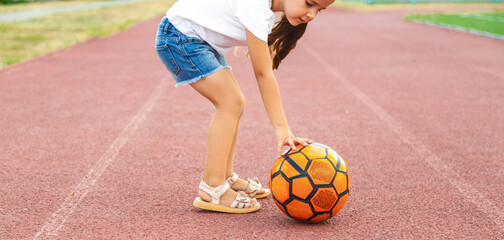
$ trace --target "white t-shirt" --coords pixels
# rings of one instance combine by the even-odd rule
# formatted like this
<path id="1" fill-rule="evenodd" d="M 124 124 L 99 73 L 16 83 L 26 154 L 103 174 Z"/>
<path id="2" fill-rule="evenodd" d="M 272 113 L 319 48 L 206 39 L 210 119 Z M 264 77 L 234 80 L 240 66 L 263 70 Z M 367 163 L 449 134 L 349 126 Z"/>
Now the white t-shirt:
<path id="1" fill-rule="evenodd" d="M 271 0 L 179 0 L 165 13 L 172 24 L 180 31 L 186 35 L 199 38 L 205 41 L 216 50 L 219 54 L 223 55 L 236 46 L 246 46 L 246 33 L 245 29 L 247 29 L 258 38 L 266 42 L 275 22 L 275 15 L 271 9 Z"/>

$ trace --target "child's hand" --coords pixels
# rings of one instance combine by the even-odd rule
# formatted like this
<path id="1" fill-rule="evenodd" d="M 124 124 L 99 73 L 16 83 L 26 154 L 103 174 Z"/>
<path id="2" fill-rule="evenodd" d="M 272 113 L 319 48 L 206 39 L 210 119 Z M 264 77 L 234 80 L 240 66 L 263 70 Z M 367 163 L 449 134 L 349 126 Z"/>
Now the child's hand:
<path id="1" fill-rule="evenodd" d="M 305 146 L 309 144 L 313 143 L 313 141 L 307 138 L 295 137 L 289 129 L 282 129 L 284 130 L 280 130 L 276 131 L 277 138 L 278 142 L 278 154 L 281 155 L 283 146 L 287 146 L 294 150 L 296 150 L 296 149 L 295 145 L 300 144 L 304 145 Z"/>

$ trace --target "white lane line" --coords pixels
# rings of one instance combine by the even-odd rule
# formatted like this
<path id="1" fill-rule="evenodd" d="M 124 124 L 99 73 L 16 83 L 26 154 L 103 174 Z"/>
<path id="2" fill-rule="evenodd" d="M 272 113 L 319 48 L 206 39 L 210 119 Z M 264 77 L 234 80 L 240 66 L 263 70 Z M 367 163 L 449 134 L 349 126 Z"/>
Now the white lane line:
<path id="1" fill-rule="evenodd" d="M 321 67 L 327 70 L 332 76 L 336 78 L 363 103 L 383 122 L 396 134 L 400 137 L 402 141 L 412 147 L 420 156 L 424 160 L 443 178 L 448 180 L 454 186 L 469 200 L 488 216 L 492 220 L 494 221 L 501 230 L 504 230 L 504 212 L 492 202 L 486 198 L 473 187 L 470 183 L 466 182 L 455 172 L 446 165 L 443 160 L 430 151 L 423 143 L 410 133 L 397 121 L 371 99 L 361 91 L 326 61 L 319 56 L 315 51 L 310 48 L 303 45 L 302 47 L 317 61 L 319 62 Z"/>
<path id="2" fill-rule="evenodd" d="M 504 40 L 504 36 L 499 34 L 495 34 L 490 32 L 482 31 L 474 29 L 467 27 L 442 23 L 439 23 L 427 20 L 421 20 L 423 21 L 418 21 L 420 22 L 429 25 L 443 28 L 465 32 L 473 34 L 492 38 L 497 39 Z"/>
<path id="3" fill-rule="evenodd" d="M 64 201 L 45 223 L 39 232 L 35 235 L 34 239 L 50 239 L 55 237 L 66 221 L 73 213 L 75 209 L 86 196 L 96 182 L 111 163 L 115 160 L 117 155 L 122 148 L 139 126 L 146 118 L 146 116 L 151 110 L 161 95 L 166 91 L 168 84 L 167 78 L 163 78 L 149 98 L 142 107 L 123 130 L 93 167 L 89 171 L 86 175 Z"/>
<path id="4" fill-rule="evenodd" d="M 418 42 L 413 43 L 413 40 L 411 39 L 402 38 L 378 31 L 370 30 L 366 31 L 383 38 L 387 40 L 392 41 L 397 45 L 404 47 L 410 46 L 416 44 L 422 44 Z M 492 69 L 476 64 L 465 61 L 458 61 L 450 63 L 460 65 L 462 66 L 458 66 L 462 68 L 467 68 L 479 70 L 484 73 L 492 75 L 496 78 L 501 78 L 503 74 Z M 433 51 L 429 53 L 432 58 L 445 58 L 453 56 L 453 53 L 445 51 Z M 416 22 L 414 23 L 425 24 L 421 22 Z M 502 36 L 502 40 L 504 40 L 504 36 Z M 419 39 L 414 39 L 417 40 Z"/>

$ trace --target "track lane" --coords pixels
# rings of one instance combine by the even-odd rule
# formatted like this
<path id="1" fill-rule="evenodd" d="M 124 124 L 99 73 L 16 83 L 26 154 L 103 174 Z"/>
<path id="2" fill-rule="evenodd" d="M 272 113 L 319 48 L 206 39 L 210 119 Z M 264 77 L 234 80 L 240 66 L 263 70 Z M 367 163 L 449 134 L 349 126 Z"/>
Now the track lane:
<path id="1" fill-rule="evenodd" d="M 499 45 L 485 39 L 433 30 L 420 25 L 413 27 L 378 14 L 362 14 L 329 9 L 310 25 L 307 35 L 277 73 L 288 118 L 294 132 L 333 147 L 347 160 L 352 177 L 352 192 L 348 203 L 335 218 L 318 225 L 299 224 L 285 217 L 270 200 L 262 201 L 263 209 L 252 215 L 225 215 L 199 211 L 191 206 L 203 168 L 205 134 L 212 110 L 212 106 L 189 88 L 169 88 L 125 144 L 114 161 L 79 204 L 54 238 L 223 238 L 227 239 L 278 238 L 295 239 L 312 237 L 358 239 L 381 238 L 425 239 L 438 238 L 471 239 L 476 228 L 481 239 L 498 239 L 503 232 L 491 217 L 479 210 L 451 184 L 433 170 L 411 146 L 407 144 L 339 80 L 330 74 L 308 51 L 317 52 L 364 94 L 381 107 L 466 181 L 472 183 L 486 198 L 495 203 L 502 193 L 498 180 L 502 180 L 499 145 L 501 109 L 495 108 L 502 99 L 501 78 L 493 74 L 502 70 L 481 60 L 488 46 L 499 49 Z M 9 133 L 10 141 L 3 137 L 3 172 L 11 172 L 2 184 L 2 224 L 1 238 L 31 238 L 64 200 L 72 186 L 78 183 L 149 96 L 165 72 L 149 45 L 159 19 L 153 19 L 111 38 L 94 40 L 56 54 L 37 59 L 0 73 L 0 81 L 10 83 L 10 105 L 26 108 L 2 120 L 3 134 Z M 264 183 L 274 159 L 274 136 L 264 111 L 250 65 L 243 54 L 236 57 L 231 54 L 227 57 L 246 96 L 247 104 L 241 126 L 236 155 L 236 172 L 244 177 L 259 176 Z M 29 108 L 25 101 L 36 103 L 34 91 L 46 92 L 45 84 L 50 90 L 35 107 L 53 111 L 54 115 L 42 115 L 52 121 L 72 109 L 74 125 L 40 125 L 37 131 L 53 130 L 60 134 L 46 139 L 44 152 L 34 152 L 32 147 L 40 143 L 39 138 L 11 138 L 23 136 L 15 132 L 31 128 L 28 120 L 35 110 Z M 461 68 L 446 61 L 450 54 L 436 60 L 427 49 L 435 47 L 456 53 L 449 45 L 449 40 L 456 40 L 463 45 L 481 42 L 482 50 L 472 49 L 475 54 L 461 52 L 461 63 L 485 66 L 483 68 Z M 37 83 L 35 77 L 20 67 L 35 69 L 51 59 L 54 67 L 78 58 L 80 62 L 72 70 L 53 75 L 50 79 Z M 419 40 L 419 50 L 398 44 L 398 39 L 416 39 L 412 33 L 421 33 L 422 29 L 435 36 L 437 41 Z M 24 151 L 42 158 L 38 166 L 33 157 L 23 160 L 15 146 L 24 146 Z M 76 156 L 62 161 L 57 153 Z M 96 130 L 77 128 L 81 124 L 88 124 Z M 336 36 L 327 37 L 329 27 Z M 73 139 L 74 144 L 67 147 L 67 139 Z M 93 57 L 99 51 L 103 61 Z M 382 37 L 388 33 L 395 41 Z M 79 84 L 71 87 L 77 77 Z M 23 78 L 8 80 L 19 75 Z"/>

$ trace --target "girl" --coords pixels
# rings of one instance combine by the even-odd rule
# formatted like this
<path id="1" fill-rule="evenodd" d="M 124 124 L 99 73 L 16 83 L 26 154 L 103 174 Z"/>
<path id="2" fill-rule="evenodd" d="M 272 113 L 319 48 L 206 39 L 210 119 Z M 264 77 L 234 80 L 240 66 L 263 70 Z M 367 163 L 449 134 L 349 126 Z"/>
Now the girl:
<path id="1" fill-rule="evenodd" d="M 289 127 L 285 116 L 277 83 L 273 71 L 295 46 L 297 41 L 304 33 L 307 23 L 314 19 L 317 13 L 331 4 L 335 0 L 179 0 L 168 10 L 159 27 L 156 38 L 156 49 L 159 57 L 176 82 L 176 86 L 188 84 L 213 104 L 216 110 L 208 130 L 205 174 L 200 184 L 198 197 L 194 201 L 194 205 L 199 208 L 215 211 L 233 213 L 247 213 L 259 210 L 260 204 L 254 199 L 269 196 L 269 189 L 263 189 L 257 178 L 243 180 L 233 173 L 233 156 L 239 125 L 239 121 L 244 109 L 244 96 L 223 55 L 236 46 L 248 46 L 250 57 L 266 111 L 274 128 L 278 144 L 278 155 L 284 146 L 289 146 L 294 149 L 296 144 L 306 145 L 314 142 L 306 138 L 295 137 Z M 274 12 L 283 12 L 282 18 L 273 29 L 275 17 Z"/>

